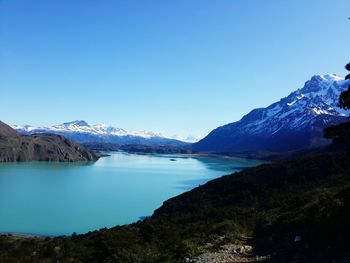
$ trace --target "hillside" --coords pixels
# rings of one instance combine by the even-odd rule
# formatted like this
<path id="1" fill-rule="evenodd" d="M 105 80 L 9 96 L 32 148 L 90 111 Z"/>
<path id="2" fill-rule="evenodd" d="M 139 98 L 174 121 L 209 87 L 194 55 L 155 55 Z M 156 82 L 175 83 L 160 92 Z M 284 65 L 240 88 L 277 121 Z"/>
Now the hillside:
<path id="1" fill-rule="evenodd" d="M 60 135 L 46 134 L 35 134 L 28 136 L 21 135 L 9 126 L 0 121 L 0 162 L 29 161 L 58 161 L 63 162 L 86 161 L 97 160 L 99 156 L 96 154 L 88 150 L 84 147 Z"/>
<path id="2" fill-rule="evenodd" d="M 242 239 L 248 240 L 245 247 L 252 249 L 249 255 L 249 262 L 255 262 L 264 259 L 270 262 L 347 262 L 350 258 L 348 247 L 350 240 L 350 229 L 348 223 L 350 219 L 350 156 L 343 154 L 330 154 L 324 153 L 300 157 L 273 164 L 266 164 L 234 174 L 224 176 L 167 201 L 157 210 L 151 218 L 134 224 L 91 232 L 86 234 L 52 238 L 4 236 L 0 236 L 0 262 L 7 262 L 159 262 L 212 262 L 198 260 L 198 255 L 215 255 L 215 251 L 242 243 Z M 248 261 L 241 249 L 227 252 L 231 261 L 216 261 L 219 262 L 244 262 Z"/>
<path id="3" fill-rule="evenodd" d="M 344 111 L 338 107 L 338 100 L 340 92 L 346 89 L 349 82 L 338 76 L 331 74 L 325 75 L 315 76 L 305 83 L 304 87 L 295 91 L 288 96 L 273 104 L 265 108 L 254 109 L 240 120 L 217 128 L 211 132 L 203 139 L 193 145 L 193 150 L 198 151 L 228 153 L 244 153 L 261 152 L 262 154 L 271 153 L 281 153 L 306 150 L 323 146 L 330 142 L 323 138 L 323 129 L 331 125 L 348 121 Z"/>

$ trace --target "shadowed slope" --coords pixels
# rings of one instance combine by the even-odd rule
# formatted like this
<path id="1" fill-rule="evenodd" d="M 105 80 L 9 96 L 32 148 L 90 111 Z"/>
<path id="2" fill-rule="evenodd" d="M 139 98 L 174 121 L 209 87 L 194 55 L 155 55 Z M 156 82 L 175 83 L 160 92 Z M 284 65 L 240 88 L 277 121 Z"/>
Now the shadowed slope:
<path id="1" fill-rule="evenodd" d="M 346 262 L 350 255 L 348 248 L 350 241 L 350 229 L 348 223 L 350 219 L 350 156 L 343 154 L 314 154 L 273 164 L 267 164 L 213 180 L 204 185 L 164 202 L 163 206 L 156 210 L 151 218 L 134 224 L 91 232 L 81 235 L 74 235 L 70 237 L 45 238 L 25 238 L 0 236 L 0 261 L 5 262 L 132 262 L 197 262 L 185 260 L 185 258 L 194 258 L 196 255 L 221 249 L 225 244 L 234 248 L 238 238 L 244 236 L 253 236 L 251 243 L 253 249 L 250 262 L 257 262 L 255 255 L 266 255 L 270 262 Z M 294 241 L 297 236 L 299 241 Z"/>
<path id="2" fill-rule="evenodd" d="M 77 161 L 89 161 L 98 159 L 98 155 L 62 136 L 45 134 L 36 134 L 29 136 L 22 136 L 9 126 L 0 121 L 0 162 L 29 161 L 59 161 L 63 162 L 66 161 L 70 162 Z"/>

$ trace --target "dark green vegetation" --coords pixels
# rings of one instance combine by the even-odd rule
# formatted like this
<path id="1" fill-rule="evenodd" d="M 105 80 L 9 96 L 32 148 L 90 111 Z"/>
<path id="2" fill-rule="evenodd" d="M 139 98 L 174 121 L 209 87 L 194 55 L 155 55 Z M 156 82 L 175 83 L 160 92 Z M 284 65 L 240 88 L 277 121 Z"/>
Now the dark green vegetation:
<path id="1" fill-rule="evenodd" d="M 337 125 L 332 126 L 325 129 L 324 136 L 329 139 L 332 139 L 334 144 L 344 148 L 349 152 L 350 152 L 350 122 L 346 122 L 348 123 L 344 123 Z"/>
<path id="2" fill-rule="evenodd" d="M 213 180 L 206 184 L 167 201 L 157 210 L 151 218 L 134 224 L 91 232 L 83 235 L 73 235 L 69 237 L 43 238 L 24 238 L 0 236 L 0 262 L 184 262 L 184 258 L 203 252 L 203 245 L 218 240 L 222 243 L 233 242 L 238 235 L 253 235 L 255 253 L 271 255 L 271 262 L 346 262 L 350 256 L 348 246 L 350 239 L 350 157 L 343 153 L 324 153 L 305 156 L 273 164 L 267 164 Z M 295 236 L 300 236 L 302 241 L 294 242 Z"/>
<path id="3" fill-rule="evenodd" d="M 346 109 L 350 109 L 350 84 L 348 88 L 348 89 L 344 91 L 340 94 L 339 103 L 342 108 Z M 348 63 L 345 67 L 346 70 L 349 71 L 350 71 L 350 63 Z M 350 79 L 350 74 L 349 74 L 344 78 L 348 80 Z"/>
<path id="4" fill-rule="evenodd" d="M 29 161 L 59 161 L 63 162 L 86 161 L 96 160 L 100 156 L 88 150 L 84 147 L 62 136 L 49 134 L 35 134 L 28 136 L 22 136 L 13 129 L 4 123 L 0 121 L 0 162 Z"/>
<path id="5" fill-rule="evenodd" d="M 345 147 L 348 152 L 350 153 L 350 122 L 347 122 L 336 125 L 333 125 L 325 129 L 324 133 L 324 137 L 328 138 L 333 140 L 333 144 L 337 145 L 341 145 Z M 339 100 L 339 106 L 344 109 L 346 110 L 350 109 L 350 85 L 349 85 L 347 90 L 343 91 L 340 95 Z M 350 70 L 350 63 L 348 63 L 345 67 L 349 72 Z M 350 79 L 350 74 L 349 74 L 344 78 L 348 80 Z"/>

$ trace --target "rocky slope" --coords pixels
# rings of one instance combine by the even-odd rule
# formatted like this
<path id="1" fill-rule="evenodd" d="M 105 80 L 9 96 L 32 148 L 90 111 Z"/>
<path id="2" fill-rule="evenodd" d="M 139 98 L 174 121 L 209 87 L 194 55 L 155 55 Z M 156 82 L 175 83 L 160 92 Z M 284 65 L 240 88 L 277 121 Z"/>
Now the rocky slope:
<path id="1" fill-rule="evenodd" d="M 21 135 L 9 126 L 0 121 L 0 162 L 29 161 L 57 161 L 64 162 L 85 161 L 98 160 L 98 155 L 62 136 L 50 134 L 34 134 L 29 136 Z"/>
<path id="2" fill-rule="evenodd" d="M 193 145 L 193 149 L 197 151 L 220 152 L 283 152 L 304 150 L 321 146 L 329 143 L 323 137 L 323 129 L 332 124 L 336 124 L 347 121 L 346 114 L 343 110 L 338 107 L 338 100 L 340 92 L 346 89 L 350 82 L 344 80 L 344 78 L 332 74 L 328 75 L 315 76 L 305 83 L 304 87 L 292 93 L 288 96 L 273 104 L 265 108 L 254 109 L 239 121 L 225 125 L 214 130 L 203 139 Z"/>

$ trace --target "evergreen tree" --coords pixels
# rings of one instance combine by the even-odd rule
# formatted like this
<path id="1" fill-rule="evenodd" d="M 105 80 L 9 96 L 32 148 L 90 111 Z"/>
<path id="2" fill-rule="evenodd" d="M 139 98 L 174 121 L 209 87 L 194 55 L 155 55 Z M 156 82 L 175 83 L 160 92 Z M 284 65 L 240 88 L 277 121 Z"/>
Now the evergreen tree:
<path id="1" fill-rule="evenodd" d="M 344 109 L 350 109 L 350 84 L 348 88 L 348 89 L 340 94 L 339 103 L 340 107 Z M 350 63 L 348 63 L 345 67 L 349 72 L 350 70 Z M 349 74 L 344 78 L 348 80 L 350 79 L 350 74 Z"/>
<path id="2" fill-rule="evenodd" d="M 350 154 L 350 122 L 346 122 L 346 123 L 339 124 L 337 125 L 333 125 L 329 127 L 324 130 L 324 137 L 328 139 L 332 139 L 333 143 L 336 144 L 340 144 L 345 145 L 346 149 Z M 350 84 L 348 88 L 348 89 L 344 91 L 340 94 L 339 101 L 339 106 L 344 109 L 346 110 L 350 109 Z M 348 63 L 345 67 L 349 72 L 350 70 L 350 63 Z M 349 74 L 344 78 L 348 80 L 350 79 L 350 74 Z"/>

